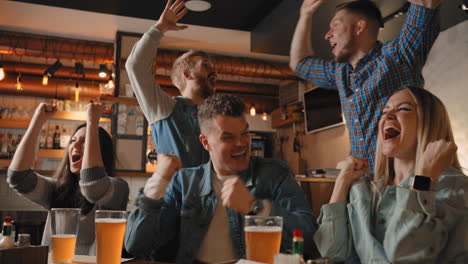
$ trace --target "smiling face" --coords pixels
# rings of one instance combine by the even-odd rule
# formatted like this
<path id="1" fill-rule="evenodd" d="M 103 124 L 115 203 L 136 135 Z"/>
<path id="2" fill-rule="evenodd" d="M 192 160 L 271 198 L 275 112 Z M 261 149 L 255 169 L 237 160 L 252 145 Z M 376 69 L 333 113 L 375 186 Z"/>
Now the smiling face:
<path id="1" fill-rule="evenodd" d="M 207 130 L 206 135 L 201 134 L 200 139 L 206 150 L 208 150 L 215 170 L 219 175 L 231 175 L 236 174 L 248 168 L 248 166 L 250 159 L 250 136 L 247 122 L 244 117 L 235 117 L 220 115 L 215 115 L 212 119 Z"/>
<path id="2" fill-rule="evenodd" d="M 381 135 L 382 143 L 382 154 L 388 157 L 403 159 L 414 159 L 416 155 L 418 122 L 417 108 L 416 103 L 408 90 L 402 90 L 390 97 L 383 111 L 379 124 L 379 134 Z"/>
<path id="3" fill-rule="evenodd" d="M 85 138 L 86 132 L 86 127 L 81 127 L 83 128 L 78 129 L 75 134 L 71 137 L 69 146 L 68 147 L 68 155 L 70 167 L 70 171 L 75 174 L 79 175 L 82 165 L 82 160 L 84 149 Z"/>
<path id="4" fill-rule="evenodd" d="M 325 34 L 325 39 L 328 40 L 332 49 L 331 52 L 334 56 L 334 60 L 339 63 L 344 62 L 349 62 L 349 59 L 353 56 L 357 49 L 357 42 L 353 34 L 356 22 L 357 19 L 355 15 L 344 9 L 337 11 L 330 23 L 330 27 L 329 31 Z"/>
<path id="5" fill-rule="evenodd" d="M 208 58 L 200 56 L 195 56 L 191 58 L 193 66 L 192 70 L 189 74 L 191 78 L 187 81 L 191 81 L 195 82 L 196 92 L 200 97 L 205 99 L 209 96 L 214 93 L 217 79 L 217 75 L 215 69 L 213 65 Z"/>

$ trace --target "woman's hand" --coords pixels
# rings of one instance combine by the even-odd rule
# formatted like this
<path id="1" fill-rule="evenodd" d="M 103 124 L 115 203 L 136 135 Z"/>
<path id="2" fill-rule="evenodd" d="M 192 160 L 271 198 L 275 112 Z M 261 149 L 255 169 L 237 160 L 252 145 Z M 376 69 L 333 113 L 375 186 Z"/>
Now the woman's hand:
<path id="1" fill-rule="evenodd" d="M 429 143 L 423 153 L 421 159 L 416 162 L 415 174 L 424 176 L 431 177 L 433 181 L 438 182 L 438 179 L 443 171 L 447 168 L 451 166 L 456 153 L 457 149 L 458 148 L 454 142 L 443 140 L 438 140 Z"/>
<path id="2" fill-rule="evenodd" d="M 340 163 L 342 168 L 337 180 L 339 180 L 349 184 L 357 180 L 361 177 L 368 171 L 369 167 L 367 159 L 363 158 L 359 158 L 352 156 L 348 156 L 345 160 Z"/>
<path id="3" fill-rule="evenodd" d="M 87 120 L 88 124 L 98 124 L 101 117 L 105 110 L 105 106 L 103 104 L 99 103 L 91 103 L 87 105 L 86 104 Z"/>
<path id="4" fill-rule="evenodd" d="M 40 122 L 41 125 L 52 118 L 52 117 L 57 111 L 56 105 L 44 103 L 40 103 L 36 109 L 34 114 L 33 118 L 36 122 Z"/>
<path id="5" fill-rule="evenodd" d="M 348 156 L 344 161 L 340 162 L 341 171 L 335 183 L 331 198 L 329 203 L 335 203 L 345 201 L 346 202 L 350 187 L 354 181 L 358 180 L 361 177 L 367 172 L 369 167 L 367 159 L 363 158 L 359 158 L 352 156 Z"/>

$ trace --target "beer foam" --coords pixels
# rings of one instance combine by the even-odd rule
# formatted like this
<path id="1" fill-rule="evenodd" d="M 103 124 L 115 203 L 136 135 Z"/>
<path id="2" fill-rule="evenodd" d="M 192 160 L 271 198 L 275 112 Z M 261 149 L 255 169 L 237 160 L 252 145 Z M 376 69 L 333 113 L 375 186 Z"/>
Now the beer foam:
<path id="1" fill-rule="evenodd" d="M 282 232 L 282 227 L 276 226 L 246 226 L 248 227 L 244 227 L 244 231 L 247 232 Z"/>
<path id="2" fill-rule="evenodd" d="M 52 237 L 61 238 L 65 238 L 76 237 L 76 235 L 72 234 L 58 234 L 50 236 Z"/>
<path id="3" fill-rule="evenodd" d="M 97 223 L 126 223 L 127 221 L 126 219 L 116 218 L 99 218 L 94 221 Z"/>

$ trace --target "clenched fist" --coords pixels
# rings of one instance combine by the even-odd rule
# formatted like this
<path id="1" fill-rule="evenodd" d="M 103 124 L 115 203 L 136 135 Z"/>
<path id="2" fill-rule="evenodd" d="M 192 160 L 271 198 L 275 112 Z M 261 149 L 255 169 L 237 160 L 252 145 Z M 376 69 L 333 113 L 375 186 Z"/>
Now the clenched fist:
<path id="1" fill-rule="evenodd" d="M 224 182 L 221 192 L 221 197 L 223 206 L 230 208 L 237 212 L 242 214 L 246 214 L 250 211 L 252 202 L 255 198 L 249 191 L 245 185 L 245 183 L 239 177 L 235 177 Z"/>

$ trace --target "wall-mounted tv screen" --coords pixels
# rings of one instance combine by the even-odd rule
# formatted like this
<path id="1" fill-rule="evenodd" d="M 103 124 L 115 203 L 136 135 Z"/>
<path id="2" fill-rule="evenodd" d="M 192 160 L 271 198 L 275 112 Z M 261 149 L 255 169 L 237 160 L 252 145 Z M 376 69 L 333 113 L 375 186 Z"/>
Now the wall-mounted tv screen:
<path id="1" fill-rule="evenodd" d="M 318 88 L 313 89 L 304 93 L 304 112 L 307 132 L 316 132 L 344 124 L 343 119 L 339 95 L 337 90 Z"/>

